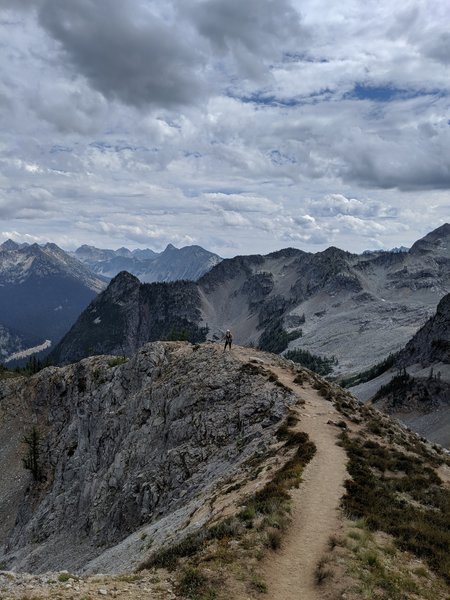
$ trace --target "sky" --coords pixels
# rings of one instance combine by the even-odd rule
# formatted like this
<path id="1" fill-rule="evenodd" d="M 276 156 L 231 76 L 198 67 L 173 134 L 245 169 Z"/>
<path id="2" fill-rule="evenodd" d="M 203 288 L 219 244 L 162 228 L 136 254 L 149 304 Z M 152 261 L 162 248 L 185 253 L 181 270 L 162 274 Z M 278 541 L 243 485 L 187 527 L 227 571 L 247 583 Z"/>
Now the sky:
<path id="1" fill-rule="evenodd" d="M 353 251 L 408 245 L 450 219 L 450 5 L 449 0 L 364 0 L 126 0 L 0 0 L 0 238 L 24 242 L 53 242 L 69 250 L 86 243 L 102 247 L 149 247 L 160 252 L 169 242 L 179 247 L 196 243 L 223 256 L 267 252 L 290 246 L 316 252 L 332 245 Z"/>

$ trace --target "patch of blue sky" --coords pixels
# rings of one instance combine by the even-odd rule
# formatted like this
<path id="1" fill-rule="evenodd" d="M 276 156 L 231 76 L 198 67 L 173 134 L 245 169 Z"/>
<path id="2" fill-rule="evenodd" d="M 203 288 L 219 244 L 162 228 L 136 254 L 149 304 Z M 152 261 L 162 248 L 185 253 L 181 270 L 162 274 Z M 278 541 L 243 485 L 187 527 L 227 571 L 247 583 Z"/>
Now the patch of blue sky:
<path id="1" fill-rule="evenodd" d="M 262 92 L 256 92 L 248 96 L 239 96 L 235 98 L 244 103 L 271 107 L 292 108 L 328 101 L 333 96 L 333 91 L 327 88 L 306 96 L 286 97 L 278 97 L 273 94 L 269 94 Z"/>
<path id="2" fill-rule="evenodd" d="M 293 157 L 283 153 L 278 150 L 271 150 L 269 153 L 269 157 L 272 163 L 276 165 L 296 164 L 297 160 Z"/>
<path id="3" fill-rule="evenodd" d="M 73 148 L 67 146 L 56 144 L 51 147 L 51 148 L 49 152 L 52 154 L 62 153 L 64 152 L 69 153 L 73 152 Z"/>
<path id="4" fill-rule="evenodd" d="M 330 60 L 323 58 L 314 57 L 310 55 L 305 52 L 299 53 L 287 52 L 283 54 L 283 62 L 299 63 L 303 62 L 312 63 L 327 63 L 331 62 Z"/>
<path id="5" fill-rule="evenodd" d="M 90 147 L 100 150 L 103 152 L 107 151 L 111 151 L 119 153 L 124 151 L 139 152 L 150 152 L 154 153 L 159 152 L 159 148 L 155 147 L 150 148 L 143 146 L 135 146 L 130 144 L 126 142 L 117 142 L 114 144 L 110 142 L 102 141 L 94 141 L 89 144 Z"/>
<path id="6" fill-rule="evenodd" d="M 448 92 L 444 90 L 435 90 L 413 89 L 399 88 L 392 85 L 381 85 L 379 86 L 357 83 L 352 90 L 343 95 L 343 99 L 369 100 L 375 102 L 385 103 L 400 100 L 412 99 L 425 96 L 438 96 L 442 97 L 448 95 Z"/>

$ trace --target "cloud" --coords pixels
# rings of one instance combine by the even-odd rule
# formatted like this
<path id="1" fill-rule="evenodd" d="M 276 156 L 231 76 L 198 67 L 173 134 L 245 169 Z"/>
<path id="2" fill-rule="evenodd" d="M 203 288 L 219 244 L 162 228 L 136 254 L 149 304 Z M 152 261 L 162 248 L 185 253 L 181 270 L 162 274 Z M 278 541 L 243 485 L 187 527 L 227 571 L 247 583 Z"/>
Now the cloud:
<path id="1" fill-rule="evenodd" d="M 264 197 L 255 195 L 244 194 L 207 193 L 204 197 L 214 206 L 219 207 L 225 211 L 237 211 L 245 213 L 259 212 L 260 213 L 271 213 L 280 209 L 280 205 Z"/>
<path id="2" fill-rule="evenodd" d="M 387 206 L 380 202 L 375 202 L 368 200 L 364 201 L 353 198 L 347 198 L 341 194 L 330 194 L 321 199 L 308 201 L 308 205 L 313 215 L 321 217 L 335 217 L 341 215 L 345 215 L 354 216 L 362 218 L 387 217 L 392 217 L 396 216 L 397 212 L 393 207 Z"/>
<path id="3" fill-rule="evenodd" d="M 59 41 L 67 58 L 78 73 L 86 77 L 93 88 L 101 92 L 106 98 L 119 100 L 127 104 L 139 107 L 152 105 L 170 107 L 194 102 L 204 92 L 201 72 L 204 59 L 196 44 L 192 44 L 188 33 L 178 21 L 169 22 L 161 15 L 151 9 L 153 3 L 146 4 L 135 1 L 126 4 L 120 0 L 80 0 L 76 2 L 61 2 L 57 0 L 46 0 L 39 13 L 39 22 L 49 34 Z"/>
<path id="4" fill-rule="evenodd" d="M 288 0 L 248 0 L 244 3 L 239 0 L 201 0 L 188 7 L 184 4 L 183 11 L 194 24 L 201 35 L 208 39 L 214 51 L 220 55 L 232 57 L 238 69 L 244 77 L 258 78 L 267 71 L 266 63 L 272 63 L 277 60 L 281 61 L 284 53 L 306 43 L 307 34 L 305 29 L 301 27 L 299 14 Z"/>

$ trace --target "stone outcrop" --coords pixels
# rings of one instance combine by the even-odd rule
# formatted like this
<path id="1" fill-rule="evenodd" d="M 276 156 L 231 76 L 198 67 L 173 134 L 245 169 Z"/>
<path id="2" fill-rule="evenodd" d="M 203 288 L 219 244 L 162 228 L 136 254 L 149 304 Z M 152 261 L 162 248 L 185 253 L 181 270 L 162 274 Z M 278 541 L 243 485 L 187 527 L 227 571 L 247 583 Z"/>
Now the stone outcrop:
<path id="1" fill-rule="evenodd" d="M 251 458 L 265 453 L 276 440 L 275 433 L 294 398 L 289 391 L 269 378 L 260 367 L 241 361 L 214 344 L 194 345 L 176 342 L 147 344 L 129 360 L 107 356 L 96 356 L 62 368 L 50 367 L 30 378 L 2 382 L 0 390 L 0 439 L 13 429 L 16 434 L 16 445 L 7 456 L 0 450 L 2 462 L 11 455 L 20 456 L 25 450 L 19 439 L 35 425 L 40 433 L 41 463 L 44 479 L 34 483 L 19 462 L 11 472 L 1 474 L 1 487 L 15 490 L 15 516 L 0 494 L 0 517 L 9 514 L 9 528 L 2 531 L 0 562 L 10 568 L 38 572 L 52 569 L 89 570 L 88 564 L 96 564 L 96 570 L 120 568 L 124 561 L 129 570 L 138 558 L 129 547 L 103 563 L 99 558 L 144 526 L 154 525 L 153 539 L 156 545 L 186 526 L 192 513 L 201 508 L 217 486 L 230 478 Z"/>

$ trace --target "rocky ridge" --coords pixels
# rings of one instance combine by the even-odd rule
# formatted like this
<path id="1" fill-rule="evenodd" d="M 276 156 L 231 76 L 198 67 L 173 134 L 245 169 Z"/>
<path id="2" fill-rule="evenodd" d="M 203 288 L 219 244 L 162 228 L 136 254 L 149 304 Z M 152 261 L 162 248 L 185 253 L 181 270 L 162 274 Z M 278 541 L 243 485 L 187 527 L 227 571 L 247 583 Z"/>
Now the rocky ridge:
<path id="1" fill-rule="evenodd" d="M 144 347 L 129 361 L 104 357 L 94 357 L 64 368 L 48 368 L 28 380 L 21 378 L 1 382 L 1 427 L 11 428 L 11 421 L 20 432 L 9 446 L 9 456 L 20 454 L 22 437 L 35 423 L 41 433 L 43 482 L 35 486 L 22 473 L 19 483 L 15 470 L 0 474 L 0 489 L 14 490 L 16 515 L 12 514 L 9 499 L 5 499 L 0 511 L 14 526 L 3 534 L 0 561 L 21 570 L 44 571 L 62 567 L 79 571 L 131 570 L 141 558 L 142 542 L 139 536 L 128 537 L 143 526 L 156 547 L 178 533 L 180 529 L 189 530 L 190 517 L 201 508 L 212 491 L 242 469 L 246 460 L 258 453 L 264 454 L 274 440 L 274 433 L 294 399 L 288 390 L 269 381 L 265 375 L 211 345 L 198 347 L 177 343 L 154 343 Z M 198 527 L 203 522 L 200 516 L 190 527 Z M 115 549 L 119 543 L 125 544 L 127 551 Z"/>
<path id="2" fill-rule="evenodd" d="M 351 389 L 354 394 L 363 401 L 371 400 L 377 408 L 386 411 L 431 440 L 450 448 L 450 294 L 447 294 L 440 302 L 435 313 L 396 356 L 392 366 L 377 377 L 370 380 Z"/>

